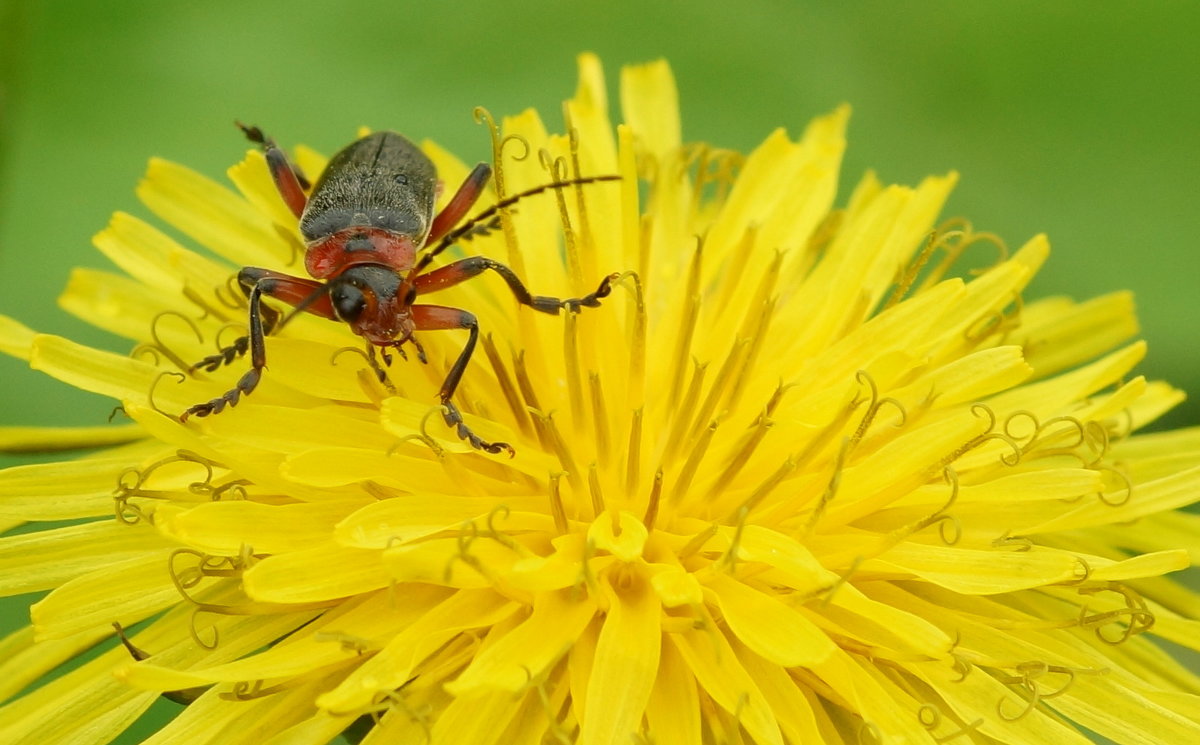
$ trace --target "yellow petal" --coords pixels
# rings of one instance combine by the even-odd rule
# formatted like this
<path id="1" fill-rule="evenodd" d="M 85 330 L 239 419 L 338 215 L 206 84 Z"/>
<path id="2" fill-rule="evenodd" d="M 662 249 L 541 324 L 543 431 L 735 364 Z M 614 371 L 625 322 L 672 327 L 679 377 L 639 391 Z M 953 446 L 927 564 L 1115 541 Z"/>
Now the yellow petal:
<path id="1" fill-rule="evenodd" d="M 514 614 L 518 606 L 490 590 L 460 590 L 452 592 L 445 600 L 423 612 L 419 619 L 396 635 L 377 653 L 360 665 L 336 688 L 316 699 L 318 706 L 333 712 L 353 711 L 368 705 L 381 693 L 394 690 L 409 680 L 418 664 L 458 634 L 499 624 Z"/>
<path id="2" fill-rule="evenodd" d="M 643 151 L 660 159 L 660 165 L 665 154 L 679 147 L 681 143 L 681 127 L 679 118 L 678 97 L 673 74 L 665 61 L 660 60 L 655 62 L 622 68 L 620 85 L 622 109 L 625 121 L 635 134 Z"/>
<path id="3" fill-rule="evenodd" d="M 568 650 L 595 613 L 595 605 L 587 599 L 572 598 L 570 590 L 543 593 L 535 599 L 532 613 L 525 621 L 478 655 L 458 678 L 446 684 L 446 690 L 456 697 L 471 697 L 489 691 L 519 691 L 536 679 Z"/>
<path id="4" fill-rule="evenodd" d="M 269 505 L 243 500 L 220 501 L 203 504 L 156 522 L 160 531 L 183 544 L 220 555 L 234 555 L 244 546 L 251 546 L 257 553 L 276 554 L 302 549 L 330 538 L 330 526 L 365 503 L 367 498 L 344 500 L 332 500 L 324 502 Z"/>
<path id="5" fill-rule="evenodd" d="M 271 220 L 253 208 L 246 200 L 213 181 L 183 166 L 158 158 L 153 158 L 137 191 L 139 197 L 155 214 L 207 248 L 231 261 L 235 266 L 264 266 L 270 268 L 282 268 L 293 252 L 292 247 L 278 235 Z"/>
<path id="6" fill-rule="evenodd" d="M 30 613 L 39 640 L 63 639 L 84 631 L 108 632 L 115 621 L 128 626 L 178 602 L 181 595 L 169 576 L 170 551 L 164 549 L 151 552 L 99 568 L 65 582 L 31 607 Z"/>
<path id="7" fill-rule="evenodd" d="M 19 359 L 30 360 L 30 351 L 36 332 L 11 318 L 0 315 L 0 352 L 10 355 Z"/>
<path id="8" fill-rule="evenodd" d="M 705 580 L 705 586 L 713 592 L 730 629 L 742 643 L 769 661 L 786 667 L 811 666 L 824 660 L 834 649 L 833 641 L 806 617 L 768 594 L 721 573 L 715 573 Z"/>
<path id="9" fill-rule="evenodd" d="M 661 644 L 660 605 L 646 578 L 632 568 L 617 568 L 603 581 L 602 588 L 609 600 L 607 614 L 599 635 L 588 687 L 590 717 L 583 719 L 579 741 L 588 745 L 619 745 L 637 733 L 657 674 Z"/>
<path id="10" fill-rule="evenodd" d="M 243 582 L 247 595 L 258 601 L 281 603 L 298 603 L 317 602 L 367 593 L 387 586 L 393 581 L 381 564 L 379 551 L 350 548 L 327 544 L 269 557 L 254 565 L 243 574 Z M 338 567 L 338 572 L 330 572 L 329 567 Z"/>
<path id="11" fill-rule="evenodd" d="M 448 529 L 455 528 L 479 518 L 481 523 L 490 520 L 497 529 L 513 529 L 508 522 L 515 512 L 538 513 L 545 503 L 544 498 L 530 497 L 498 498 L 429 494 L 414 494 L 371 503 L 355 511 L 336 524 L 334 535 L 339 544 L 364 548 L 385 548 L 398 545 Z"/>
<path id="12" fill-rule="evenodd" d="M 700 705 L 696 681 L 675 647 L 669 644 L 662 645 L 658 671 L 646 710 L 648 728 L 656 743 L 663 745 L 693 745 L 701 740 Z"/>
<path id="13" fill-rule="evenodd" d="M 987 551 L 905 542 L 893 548 L 881 557 L 863 562 L 862 571 L 876 571 L 909 573 L 960 593 L 971 594 L 990 594 L 1012 591 L 1078 579 L 1083 568 L 1079 558 L 1066 552 L 1037 548 L 1021 552 L 998 550 Z"/>
<path id="14" fill-rule="evenodd" d="M 172 543 L 147 526 L 125 524 L 110 520 L 94 522 L 0 538 L 0 593 L 11 594 L 51 588 L 88 571 L 173 547 Z"/>
<path id="15" fill-rule="evenodd" d="M 129 467 L 130 460 L 125 456 L 89 458 L 59 463 L 37 464 L 10 467 L 0 472 L 0 514 L 18 516 L 34 520 L 57 520 L 111 515 L 114 509 L 113 496 L 119 476 Z"/>
<path id="16" fill-rule="evenodd" d="M 142 438 L 144 434 L 143 430 L 137 425 L 74 427 L 0 427 L 0 452 L 18 453 L 97 448 L 122 444 Z"/>
<path id="17" fill-rule="evenodd" d="M 699 630 L 668 634 L 667 638 L 675 647 L 700 685 L 718 706 L 733 715 L 758 743 L 784 745 L 775 715 L 750 674 L 738 661 L 728 641 L 710 617 L 704 630 Z"/>

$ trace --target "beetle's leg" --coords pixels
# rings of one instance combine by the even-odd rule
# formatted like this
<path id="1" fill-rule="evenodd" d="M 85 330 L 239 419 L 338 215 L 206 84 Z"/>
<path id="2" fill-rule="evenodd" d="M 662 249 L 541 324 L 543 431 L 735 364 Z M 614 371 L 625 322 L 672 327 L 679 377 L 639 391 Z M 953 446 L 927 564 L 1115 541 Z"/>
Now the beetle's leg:
<path id="1" fill-rule="evenodd" d="M 433 220 L 425 243 L 432 243 L 438 241 L 452 228 L 463 219 L 482 193 L 493 170 L 487 163 L 478 163 L 452 198 Z"/>
<path id="2" fill-rule="evenodd" d="M 368 341 L 366 345 L 367 347 L 367 359 L 370 366 L 380 383 L 385 386 L 386 390 L 392 394 L 396 394 L 396 388 L 392 383 L 384 367 L 390 367 L 392 358 L 385 348 L 380 348 Z M 380 365 L 379 358 L 382 358 L 383 365 Z"/>
<path id="3" fill-rule="evenodd" d="M 247 352 L 249 347 L 249 336 L 243 336 L 234 340 L 232 344 L 220 348 L 216 354 L 208 356 L 191 366 L 191 371 L 202 369 L 211 373 L 223 365 L 229 364 Z M 261 278 L 275 273 L 255 267 L 245 267 L 237 274 L 237 285 L 248 299 L 255 284 Z M 279 319 L 279 313 L 275 309 L 265 306 L 261 308 L 264 334 L 270 335 Z"/>
<path id="4" fill-rule="evenodd" d="M 520 303 L 542 312 L 557 315 L 561 309 L 576 311 L 583 307 L 599 307 L 601 299 L 611 294 L 612 283 L 619 278 L 619 274 L 610 274 L 602 279 L 596 291 L 582 297 L 564 299 L 548 296 L 533 296 L 513 271 L 505 265 L 486 257 L 477 256 L 459 260 L 417 277 L 414 283 L 417 293 L 422 294 L 447 288 L 472 278 L 487 270 L 495 271 L 504 279 Z"/>
<path id="5" fill-rule="evenodd" d="M 427 249 L 414 264 L 408 275 L 410 279 L 419 275 L 430 265 L 435 257 L 458 241 L 468 237 L 480 230 L 481 226 L 490 229 L 502 210 L 515 204 L 521 200 L 549 190 L 609 181 L 618 181 L 622 178 L 618 174 L 575 178 L 541 185 L 507 197 L 492 205 L 456 227 L 450 230 L 435 243 L 433 239 L 427 238 L 423 248 Z"/>
<path id="6" fill-rule="evenodd" d="M 291 164 L 282 150 L 278 148 L 272 139 L 264 134 L 258 127 L 250 126 L 237 122 L 238 126 L 249 140 L 263 147 L 268 166 L 274 182 L 285 203 L 297 218 L 301 217 L 307 202 L 305 192 L 307 181 L 297 167 Z"/>
<path id="7" fill-rule="evenodd" d="M 226 350 L 233 350 L 230 356 L 236 356 L 238 348 L 248 347 L 251 355 L 251 368 L 239 379 L 234 388 L 217 398 L 205 403 L 194 405 L 181 414 L 180 420 L 185 421 L 191 416 L 205 416 L 220 412 L 227 406 L 236 405 L 242 395 L 249 395 L 257 385 L 265 365 L 265 352 L 264 309 L 260 300 L 263 294 L 285 301 L 297 308 L 293 313 L 305 311 L 331 319 L 336 318 L 324 284 L 315 280 L 298 278 L 264 269 L 246 268 L 239 273 L 239 283 L 243 276 L 255 278 L 249 293 L 249 335 L 244 339 L 240 339 L 217 355 L 212 356 L 197 364 L 211 370 L 223 363 Z M 282 326 L 292 315 L 273 325 L 276 329 Z M 278 313 L 270 309 L 266 310 L 278 317 Z"/>
<path id="8" fill-rule="evenodd" d="M 257 282 L 263 279 L 268 278 L 280 281 L 271 289 L 266 290 L 267 295 L 283 300 L 294 306 L 302 302 L 323 285 L 319 282 L 298 278 L 282 273 L 255 267 L 244 267 L 237 275 L 238 286 L 248 298 Z M 245 354 L 249 347 L 249 336 L 243 336 L 234 340 L 232 344 L 221 348 L 216 354 L 207 357 L 194 364 L 190 370 L 202 369 L 211 372 Z M 260 307 L 264 335 L 272 334 L 280 320 L 280 312 L 266 305 Z M 306 309 L 310 312 L 333 319 L 332 307 L 315 307 Z M 329 299 L 324 298 L 325 306 Z M 320 301 L 314 305 L 320 306 Z"/>
<path id="9" fill-rule="evenodd" d="M 477 318 L 468 311 L 449 307 L 429 305 L 416 305 L 411 308 L 414 325 L 417 330 L 469 329 L 468 341 L 447 375 L 438 394 L 444 409 L 443 416 L 446 425 L 455 429 L 459 437 L 469 442 L 473 447 L 495 454 L 506 451 L 512 456 L 515 452 L 507 443 L 499 442 L 490 443 L 480 438 L 465 423 L 461 413 L 451 400 L 475 348 L 479 332 Z"/>

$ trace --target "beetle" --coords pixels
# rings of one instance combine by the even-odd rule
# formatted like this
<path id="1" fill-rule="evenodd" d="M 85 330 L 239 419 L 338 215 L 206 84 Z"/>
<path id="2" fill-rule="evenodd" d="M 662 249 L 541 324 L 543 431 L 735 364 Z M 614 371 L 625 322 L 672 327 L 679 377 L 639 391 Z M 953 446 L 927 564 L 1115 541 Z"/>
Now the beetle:
<path id="1" fill-rule="evenodd" d="M 244 267 L 236 279 L 249 304 L 248 334 L 191 367 L 211 372 L 250 351 L 251 367 L 226 394 L 184 410 L 180 421 L 219 413 L 256 389 L 266 365 L 264 336 L 279 330 L 295 313 L 306 312 L 346 324 L 367 342 L 368 360 L 382 383 L 388 379 L 375 357 L 377 346 L 386 366 L 391 364 L 390 348 L 407 357 L 402 346 L 412 342 L 422 363 L 425 353 L 413 335 L 415 331 L 468 329 L 469 337 L 438 392 L 445 423 L 474 447 L 491 453 L 514 452 L 507 443 L 484 441 L 467 426 L 452 398 L 475 349 L 479 333 L 477 318 L 467 310 L 415 302 L 420 296 L 456 285 L 489 270 L 501 275 L 519 303 L 548 314 L 599 306 L 621 274 L 605 275 L 595 291 L 582 297 L 565 299 L 532 295 L 509 266 L 483 256 L 464 258 L 430 270 L 434 257 L 457 242 L 497 227 L 500 211 L 524 198 L 552 189 L 620 179 L 612 175 L 566 179 L 548 183 L 500 200 L 471 219 L 463 220 L 492 176 L 487 163 L 478 163 L 444 208 L 435 214 L 435 200 L 440 186 L 434 164 L 415 144 L 396 132 L 378 131 L 355 141 L 333 156 L 309 193 L 305 179 L 278 146 L 258 128 L 237 123 L 249 140 L 263 148 L 270 173 L 282 200 L 297 218 L 306 247 L 305 262 L 308 278 L 256 267 Z M 292 306 L 287 316 L 261 302 L 264 295 Z"/>

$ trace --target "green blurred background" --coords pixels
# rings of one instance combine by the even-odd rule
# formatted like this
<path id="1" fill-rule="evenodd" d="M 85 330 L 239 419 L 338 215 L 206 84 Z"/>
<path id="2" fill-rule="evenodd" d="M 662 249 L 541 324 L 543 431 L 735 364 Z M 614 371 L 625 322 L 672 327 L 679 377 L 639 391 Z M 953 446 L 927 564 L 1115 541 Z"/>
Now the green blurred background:
<path id="1" fill-rule="evenodd" d="M 348 142 L 359 125 L 400 130 L 415 138 L 433 137 L 473 161 L 489 156 L 488 134 L 470 118 L 473 106 L 485 105 L 498 115 L 537 106 L 553 128 L 561 127 L 560 101 L 575 89 L 575 54 L 592 49 L 606 61 L 612 95 L 620 64 L 664 57 L 672 62 L 680 88 L 685 138 L 748 150 L 776 125 L 798 133 L 810 118 L 846 100 L 854 105 L 844 182 L 874 167 L 885 181 L 913 183 L 926 174 L 958 169 L 963 178 L 947 210 L 1018 245 L 1036 232 L 1048 232 L 1055 251 L 1031 295 L 1066 294 L 1082 298 L 1126 287 L 1135 290 L 1150 354 L 1139 370 L 1200 394 L 1198 285 L 1200 261 L 1200 3 L 1009 0 L 1005 2 L 815 2 L 696 0 L 685 2 L 306 2 L 209 0 L 185 3 L 159 0 L 0 2 L 0 311 L 34 327 L 124 352 L 129 345 L 59 311 L 54 302 L 73 265 L 106 266 L 89 241 L 117 208 L 143 214 L 132 192 L 148 157 L 159 154 L 219 178 L 247 147 L 231 124 L 235 118 L 261 125 L 284 144 L 303 142 L 329 152 Z M 0 361 L 0 424 L 102 424 L 113 403 L 64 387 L 4 357 Z M 1171 425 L 1200 424 L 1200 399 L 1193 399 L 1166 420 Z"/>

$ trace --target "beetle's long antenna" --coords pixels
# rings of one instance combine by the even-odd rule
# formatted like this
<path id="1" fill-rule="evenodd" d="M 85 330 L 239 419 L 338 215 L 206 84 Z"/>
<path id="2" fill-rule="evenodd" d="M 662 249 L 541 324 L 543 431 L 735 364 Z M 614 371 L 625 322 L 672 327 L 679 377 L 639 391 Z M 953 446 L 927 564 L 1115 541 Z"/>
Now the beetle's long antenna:
<path id="1" fill-rule="evenodd" d="M 411 281 L 428 267 L 436 256 L 472 231 L 479 225 L 489 220 L 503 209 L 513 205 L 523 199 L 553 189 L 562 189 L 567 187 L 609 181 L 619 181 L 622 177 L 618 175 L 604 175 L 577 178 L 543 184 L 503 199 L 469 219 L 443 236 L 440 241 L 420 257 L 409 272 L 407 281 Z"/>
<path id="2" fill-rule="evenodd" d="M 280 319 L 278 323 L 271 329 L 270 333 L 274 335 L 281 329 L 294 317 L 305 310 L 323 296 L 328 293 L 329 286 L 327 283 L 322 285 L 294 306 L 293 309 Z"/>

